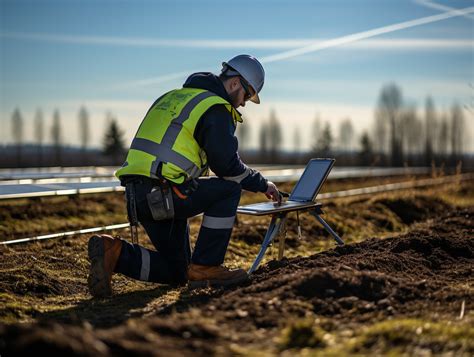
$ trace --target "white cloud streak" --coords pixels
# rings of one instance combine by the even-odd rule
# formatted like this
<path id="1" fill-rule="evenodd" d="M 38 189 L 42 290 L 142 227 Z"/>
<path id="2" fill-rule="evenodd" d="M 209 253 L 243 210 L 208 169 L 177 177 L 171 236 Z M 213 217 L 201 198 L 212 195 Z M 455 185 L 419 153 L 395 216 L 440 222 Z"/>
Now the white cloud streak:
<path id="1" fill-rule="evenodd" d="M 170 81 L 177 79 L 181 80 L 187 76 L 191 73 L 199 71 L 201 69 L 196 69 L 191 71 L 187 71 L 177 72 L 155 77 L 140 80 L 125 82 L 127 83 L 122 83 L 105 88 L 107 90 L 120 90 L 141 87 L 153 85 Z"/>
<path id="2" fill-rule="evenodd" d="M 236 40 L 232 39 L 220 40 L 214 40 L 202 39 L 198 40 L 186 39 L 163 39 L 141 38 L 102 37 L 92 36 L 79 36 L 29 33 L 3 32 L 0 37 L 10 39 L 70 44 L 93 45 L 129 46 L 146 47 L 163 47 L 186 48 L 215 49 L 292 49 L 314 45 L 322 45 L 330 40 L 321 39 L 317 40 L 313 39 L 244 39 Z M 436 49 L 470 49 L 473 45 L 473 41 L 469 39 L 446 40 L 442 39 L 428 39 L 420 38 L 402 39 L 404 38 L 396 39 L 375 39 L 362 40 L 358 42 L 346 43 L 345 48 L 362 49 Z"/>
<path id="3" fill-rule="evenodd" d="M 326 49 L 339 46 L 377 36 L 413 27 L 436 22 L 450 18 L 461 16 L 474 12 L 474 7 L 469 7 L 458 10 L 453 10 L 440 14 L 403 22 L 396 24 L 385 26 L 370 30 L 348 35 L 330 40 L 312 44 L 310 45 L 261 58 L 261 62 L 265 63 L 269 63 L 286 60 L 291 58 Z"/>
<path id="4" fill-rule="evenodd" d="M 317 42 L 291 50 L 260 58 L 261 63 L 269 63 L 286 60 L 325 49 L 345 45 L 373 37 L 413 27 L 431 23 L 451 18 L 465 15 L 474 12 L 474 7 L 469 7 L 458 10 L 452 10 L 445 13 L 407 21 L 374 29 L 353 34 L 326 41 Z M 418 44 L 415 40 L 411 45 L 421 47 L 422 42 L 418 41 Z M 472 48 L 472 41 L 468 41 L 464 44 Z M 152 81 L 148 84 L 157 84 L 159 81 Z M 402 46 L 407 40 L 397 43 Z M 449 41 L 444 43 L 447 44 Z M 427 43 L 425 39 L 425 44 Z M 439 45 L 439 40 L 437 40 Z"/>
<path id="5" fill-rule="evenodd" d="M 420 5 L 430 8 L 438 10 L 447 11 L 449 11 L 453 10 L 458 11 L 458 9 L 436 3 L 426 0 L 414 0 L 414 2 Z M 469 19 L 474 19 L 474 16 L 467 14 L 460 15 Z"/>
<path id="6" fill-rule="evenodd" d="M 261 62 L 268 63 L 282 61 L 330 48 L 341 46 L 353 46 L 357 48 L 383 48 L 400 49 L 467 48 L 472 49 L 474 41 L 470 40 L 411 39 L 398 39 L 366 40 L 372 37 L 456 17 L 468 15 L 474 11 L 474 7 L 468 7 L 461 9 L 456 9 L 440 14 L 407 21 L 328 40 L 309 40 L 305 39 L 283 40 L 186 40 L 164 39 L 129 38 L 78 36 L 2 32 L 0 37 L 18 39 L 57 42 L 79 44 L 91 44 L 133 46 L 166 46 L 212 48 L 220 49 L 225 48 L 264 48 L 268 49 L 275 48 L 293 48 L 287 51 L 260 58 Z M 114 87 L 114 89 L 153 85 L 181 78 L 193 71 L 190 70 L 171 73 L 156 77 L 129 82 Z"/>

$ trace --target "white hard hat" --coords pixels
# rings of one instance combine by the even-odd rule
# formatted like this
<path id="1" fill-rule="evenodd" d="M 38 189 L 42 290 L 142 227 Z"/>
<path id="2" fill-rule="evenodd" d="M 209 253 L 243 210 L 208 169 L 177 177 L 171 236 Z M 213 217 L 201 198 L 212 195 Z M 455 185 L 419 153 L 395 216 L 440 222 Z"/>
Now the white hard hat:
<path id="1" fill-rule="evenodd" d="M 264 83 L 265 73 L 263 67 L 259 61 L 255 57 L 248 55 L 239 55 L 234 57 L 227 62 L 222 63 L 223 66 L 222 73 L 232 74 L 233 70 L 236 72 L 235 75 L 240 75 L 247 81 L 254 91 L 255 95 L 250 98 L 250 100 L 255 103 L 259 105 L 260 101 L 258 94 L 263 87 Z"/>

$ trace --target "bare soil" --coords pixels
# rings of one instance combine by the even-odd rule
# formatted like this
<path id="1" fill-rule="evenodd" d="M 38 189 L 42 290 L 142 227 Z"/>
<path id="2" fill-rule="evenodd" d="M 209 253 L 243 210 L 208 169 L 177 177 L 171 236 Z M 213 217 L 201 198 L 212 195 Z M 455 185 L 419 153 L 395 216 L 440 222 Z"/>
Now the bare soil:
<path id="1" fill-rule="evenodd" d="M 297 239 L 295 218 L 288 223 L 287 256 L 282 261 L 272 260 L 272 251 L 249 283 L 228 289 L 205 289 L 190 291 L 185 287 L 176 289 L 149 283 L 135 282 L 118 275 L 114 277 L 115 296 L 105 299 L 93 299 L 87 294 L 86 281 L 88 263 L 85 252 L 86 236 L 2 248 L 0 256 L 0 352 L 2 356 L 42 353 L 86 355 L 226 355 L 233 354 L 256 355 L 293 355 L 297 353 L 319 355 L 378 355 L 382 354 L 431 355 L 446 354 L 471 356 L 474 352 L 474 288 L 474 210 L 471 205 L 455 204 L 456 196 L 461 202 L 474 195 L 472 184 L 459 187 L 377 195 L 370 198 L 336 201 L 326 206 L 327 219 L 349 244 L 336 248 L 311 215 L 302 215 L 303 239 Z M 257 250 L 268 221 L 243 216 L 239 219 L 227 257 L 230 265 L 249 265 Z M 193 222 L 191 232 L 196 231 L 199 222 Z"/>

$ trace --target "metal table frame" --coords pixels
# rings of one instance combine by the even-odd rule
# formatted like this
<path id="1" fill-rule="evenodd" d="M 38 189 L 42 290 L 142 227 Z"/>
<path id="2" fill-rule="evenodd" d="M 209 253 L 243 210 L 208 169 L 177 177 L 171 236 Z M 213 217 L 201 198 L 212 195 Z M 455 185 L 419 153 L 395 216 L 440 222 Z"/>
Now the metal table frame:
<path id="1" fill-rule="evenodd" d="M 327 232 L 333 237 L 337 245 L 344 245 L 343 241 L 321 216 L 323 214 L 322 205 L 318 203 L 310 207 L 304 207 L 273 213 L 266 213 L 266 215 L 271 214 L 272 218 L 261 246 L 260 250 L 247 274 L 252 274 L 257 269 L 267 250 L 270 245 L 277 236 L 279 237 L 279 242 L 278 259 L 281 260 L 284 255 L 286 232 L 286 228 L 287 216 L 290 212 L 303 211 L 309 210 L 309 213 L 315 217 L 322 225 Z M 237 213 L 253 215 L 261 215 L 263 214 L 243 210 L 239 210 Z"/>

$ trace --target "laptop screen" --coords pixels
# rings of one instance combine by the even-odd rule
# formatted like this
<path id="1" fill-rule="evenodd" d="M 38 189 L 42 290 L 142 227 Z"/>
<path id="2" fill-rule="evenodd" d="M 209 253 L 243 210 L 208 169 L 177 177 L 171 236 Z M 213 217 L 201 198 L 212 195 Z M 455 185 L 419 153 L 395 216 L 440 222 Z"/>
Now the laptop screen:
<path id="1" fill-rule="evenodd" d="M 294 188 L 288 200 L 301 201 L 312 201 L 319 191 L 335 161 L 334 159 L 312 159 L 308 164 L 300 179 Z"/>

